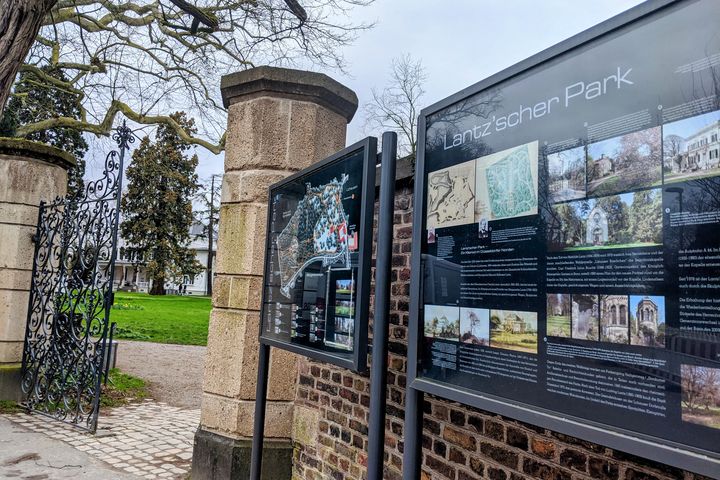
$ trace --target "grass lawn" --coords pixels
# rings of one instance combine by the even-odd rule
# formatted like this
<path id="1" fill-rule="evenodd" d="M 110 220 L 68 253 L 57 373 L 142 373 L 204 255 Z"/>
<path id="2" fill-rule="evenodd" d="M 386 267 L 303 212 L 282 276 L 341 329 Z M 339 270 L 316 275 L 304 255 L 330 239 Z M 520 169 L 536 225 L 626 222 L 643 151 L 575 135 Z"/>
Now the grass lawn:
<path id="1" fill-rule="evenodd" d="M 571 334 L 571 321 L 570 316 L 548 316 L 547 321 L 547 334 L 551 336 L 566 337 L 570 338 Z"/>
<path id="2" fill-rule="evenodd" d="M 571 247 L 566 247 L 561 250 L 566 251 L 573 251 L 596 250 L 614 249 L 623 248 L 627 248 L 648 247 L 662 245 L 657 243 L 651 242 L 636 242 L 634 243 L 619 244 L 605 245 L 594 245 Z"/>
<path id="3" fill-rule="evenodd" d="M 100 403 L 101 407 L 106 408 L 111 408 L 125 405 L 131 403 L 140 401 L 146 398 L 148 393 L 145 381 L 139 378 L 124 373 L 116 369 L 110 369 L 109 376 L 107 384 L 103 385 Z"/>
<path id="4" fill-rule="evenodd" d="M 492 330 L 490 333 L 490 346 L 493 347 L 506 349 L 530 353 L 537 353 L 537 333 L 511 333 L 504 331 Z"/>
<path id="5" fill-rule="evenodd" d="M 111 311 L 110 320 L 117 323 L 115 338 L 173 344 L 200 345 L 206 345 L 207 341 L 209 317 L 211 306 L 211 301 L 210 297 L 187 296 L 152 296 L 140 293 L 115 292 L 115 302 Z"/>

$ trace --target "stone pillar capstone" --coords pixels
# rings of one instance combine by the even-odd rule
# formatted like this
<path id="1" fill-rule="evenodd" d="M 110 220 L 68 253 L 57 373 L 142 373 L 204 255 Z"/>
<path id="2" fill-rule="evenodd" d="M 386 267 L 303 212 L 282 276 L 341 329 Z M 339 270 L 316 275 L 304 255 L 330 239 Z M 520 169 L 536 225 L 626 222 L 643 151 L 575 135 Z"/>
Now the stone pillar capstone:
<path id="1" fill-rule="evenodd" d="M 75 166 L 75 160 L 72 155 L 41 143 L 18 139 L 0 138 L 0 400 L 20 400 L 20 367 L 25 331 L 34 252 L 33 238 L 38 220 L 38 207 L 41 201 L 49 202 L 67 192 L 67 171 Z"/>
<path id="2" fill-rule="evenodd" d="M 256 385 L 259 324 L 265 254 L 268 188 L 271 184 L 332 154 L 345 146 L 346 127 L 357 109 L 358 102 L 354 92 L 324 74 L 273 67 L 259 67 L 222 77 L 221 95 L 228 112 L 228 121 L 213 298 L 204 375 L 201 421 L 195 437 L 192 479 L 248 478 Z M 290 479 L 292 447 L 290 443 L 297 371 L 295 355 L 273 348 L 268 394 L 265 453 L 263 477 L 275 480 Z"/>

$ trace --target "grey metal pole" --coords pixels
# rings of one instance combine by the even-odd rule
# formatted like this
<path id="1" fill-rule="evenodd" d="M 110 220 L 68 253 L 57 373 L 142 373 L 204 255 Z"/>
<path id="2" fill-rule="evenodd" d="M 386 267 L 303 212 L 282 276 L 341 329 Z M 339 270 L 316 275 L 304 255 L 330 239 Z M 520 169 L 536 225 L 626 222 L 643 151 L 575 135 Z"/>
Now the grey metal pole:
<path id="1" fill-rule="evenodd" d="M 262 456 L 264 433 L 267 391 L 269 373 L 270 351 L 271 346 L 261 343 L 259 347 L 258 368 L 258 373 L 256 389 L 254 424 L 251 457 L 251 461 L 250 480 L 260 480 L 261 476 L 262 462 Z"/>
<path id="2" fill-rule="evenodd" d="M 424 400 L 423 393 L 407 385 L 405 400 L 404 448 L 403 457 L 403 480 L 416 480 L 420 479 L 422 426 L 423 414 L 422 404 Z"/>
<path id="3" fill-rule="evenodd" d="M 388 322 L 390 295 L 390 285 L 393 233 L 394 205 L 397 149 L 397 134 L 393 132 L 384 132 L 382 138 L 381 172 L 376 259 L 375 288 L 375 312 L 373 324 L 373 338 L 371 371 L 368 444 L 368 480 L 383 480 L 387 380 Z"/>

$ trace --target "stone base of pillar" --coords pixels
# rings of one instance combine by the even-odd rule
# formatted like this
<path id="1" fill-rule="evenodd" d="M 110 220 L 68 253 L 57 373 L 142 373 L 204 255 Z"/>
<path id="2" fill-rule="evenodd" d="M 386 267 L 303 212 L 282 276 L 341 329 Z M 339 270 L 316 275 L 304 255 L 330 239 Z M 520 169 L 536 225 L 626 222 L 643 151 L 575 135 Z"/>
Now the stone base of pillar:
<path id="1" fill-rule="evenodd" d="M 0 401 L 14 401 L 18 402 L 22 400 L 23 396 L 21 390 L 21 364 L 0 364 Z"/>
<path id="2" fill-rule="evenodd" d="M 251 439 L 233 439 L 199 428 L 195 433 L 191 476 L 193 480 L 213 480 L 246 479 L 250 477 Z M 261 479 L 266 480 L 290 480 L 292 475 L 292 460 L 293 450 L 291 440 L 265 440 L 263 447 L 263 469 Z"/>

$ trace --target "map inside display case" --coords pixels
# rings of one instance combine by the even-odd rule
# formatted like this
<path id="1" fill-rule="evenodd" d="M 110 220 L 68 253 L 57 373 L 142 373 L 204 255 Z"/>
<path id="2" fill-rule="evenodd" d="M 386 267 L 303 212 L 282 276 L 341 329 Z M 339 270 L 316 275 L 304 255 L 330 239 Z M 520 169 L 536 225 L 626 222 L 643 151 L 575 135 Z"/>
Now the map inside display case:
<path id="1" fill-rule="evenodd" d="M 369 138 L 319 163 L 272 186 L 270 192 L 267 246 L 263 299 L 261 341 L 272 345 L 345 366 L 364 368 L 367 337 L 367 322 L 370 250 L 362 247 L 371 238 L 376 140 Z"/>

